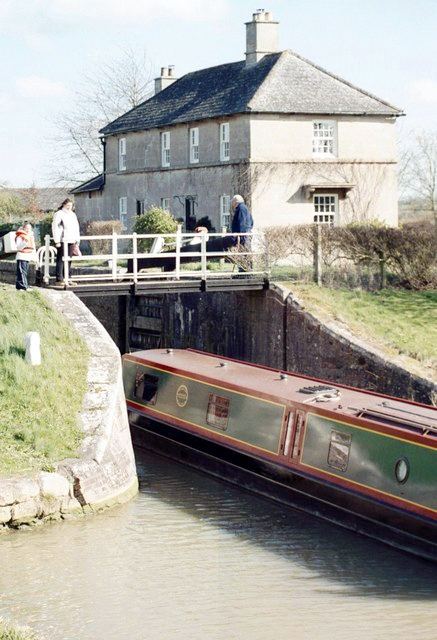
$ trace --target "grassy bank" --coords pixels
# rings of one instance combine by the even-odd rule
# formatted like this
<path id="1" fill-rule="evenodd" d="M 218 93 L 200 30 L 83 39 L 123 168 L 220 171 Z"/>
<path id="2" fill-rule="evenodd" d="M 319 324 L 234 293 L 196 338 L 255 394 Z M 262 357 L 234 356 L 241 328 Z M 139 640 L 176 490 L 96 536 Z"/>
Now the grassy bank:
<path id="1" fill-rule="evenodd" d="M 77 414 L 81 406 L 86 387 L 88 352 L 83 342 L 66 321 L 50 307 L 39 291 L 17 292 L 12 286 L 2 285 L 0 289 L 0 475 L 37 469 L 50 469 L 53 462 L 74 454 L 81 437 L 77 422 Z M 24 361 L 24 336 L 27 331 L 39 331 L 41 339 L 42 366 L 34 367 Z"/>
<path id="2" fill-rule="evenodd" d="M 18 627 L 12 626 L 1 619 L 0 620 L 0 640 L 38 640 L 38 638 L 29 628 L 23 627 Z"/>
<path id="3" fill-rule="evenodd" d="M 437 291 L 411 291 L 390 289 L 376 292 L 318 287 L 314 285 L 283 282 L 305 305 L 306 309 L 325 321 L 334 320 L 345 324 L 351 332 L 373 343 L 390 354 L 406 356 L 427 369 L 431 375 L 437 375 Z"/>

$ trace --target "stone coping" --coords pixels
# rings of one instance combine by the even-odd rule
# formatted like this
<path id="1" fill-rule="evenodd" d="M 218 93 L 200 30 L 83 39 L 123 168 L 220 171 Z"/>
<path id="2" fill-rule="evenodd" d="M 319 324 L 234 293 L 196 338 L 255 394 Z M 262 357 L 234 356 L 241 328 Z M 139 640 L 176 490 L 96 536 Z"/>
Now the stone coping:
<path id="1" fill-rule="evenodd" d="M 71 291 L 40 290 L 55 309 L 68 319 L 84 340 L 90 353 L 87 380 L 88 387 L 79 416 L 84 435 L 77 457 L 63 460 L 56 464 L 54 472 L 40 471 L 26 477 L 0 477 L 0 530 L 41 523 L 46 520 L 55 520 L 100 510 L 126 501 L 136 494 L 138 487 L 134 457 L 128 422 L 122 379 L 121 362 L 119 351 L 101 324 L 78 298 Z"/>

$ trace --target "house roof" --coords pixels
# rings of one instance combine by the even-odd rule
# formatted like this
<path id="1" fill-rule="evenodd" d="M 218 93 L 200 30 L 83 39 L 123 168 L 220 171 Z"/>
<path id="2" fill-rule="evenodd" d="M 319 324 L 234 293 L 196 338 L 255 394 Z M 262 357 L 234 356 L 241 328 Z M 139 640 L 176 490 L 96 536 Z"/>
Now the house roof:
<path id="1" fill-rule="evenodd" d="M 212 67 L 187 74 L 154 96 L 104 127 L 100 133 L 107 135 L 167 126 L 240 113 L 270 113 L 336 115 L 374 115 L 397 116 L 404 115 L 401 110 L 321 68 L 291 51 L 285 51 L 266 55 L 257 63 L 249 66 L 243 61 Z"/>
<path id="2" fill-rule="evenodd" d="M 101 190 L 104 185 L 104 174 L 100 174 L 70 190 L 70 194 L 76 194 L 93 191 Z"/>

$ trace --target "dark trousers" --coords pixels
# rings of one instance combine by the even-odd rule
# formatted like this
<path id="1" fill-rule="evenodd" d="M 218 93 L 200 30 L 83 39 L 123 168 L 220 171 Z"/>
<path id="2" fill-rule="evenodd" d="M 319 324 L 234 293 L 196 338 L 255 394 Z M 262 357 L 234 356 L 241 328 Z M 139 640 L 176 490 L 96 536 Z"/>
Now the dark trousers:
<path id="1" fill-rule="evenodd" d="M 63 281 L 64 277 L 64 265 L 63 261 L 64 255 L 64 243 L 62 243 L 60 247 L 57 248 L 56 263 L 56 281 Z M 68 243 L 68 256 L 71 257 L 72 253 L 73 247 L 75 243 Z"/>
<path id="2" fill-rule="evenodd" d="M 16 260 L 16 290 L 26 290 L 28 287 L 28 279 L 29 261 L 25 260 Z"/>

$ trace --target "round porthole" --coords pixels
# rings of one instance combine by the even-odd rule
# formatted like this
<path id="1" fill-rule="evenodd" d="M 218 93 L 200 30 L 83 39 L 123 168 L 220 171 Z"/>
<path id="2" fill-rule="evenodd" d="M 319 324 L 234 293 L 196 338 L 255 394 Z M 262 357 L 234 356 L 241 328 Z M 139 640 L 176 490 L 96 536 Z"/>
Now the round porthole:
<path id="1" fill-rule="evenodd" d="M 409 462 L 407 458 L 401 458 L 396 462 L 395 469 L 395 474 L 397 481 L 401 484 L 405 483 L 409 477 L 410 467 Z"/>

